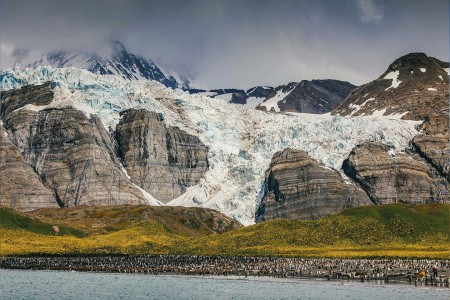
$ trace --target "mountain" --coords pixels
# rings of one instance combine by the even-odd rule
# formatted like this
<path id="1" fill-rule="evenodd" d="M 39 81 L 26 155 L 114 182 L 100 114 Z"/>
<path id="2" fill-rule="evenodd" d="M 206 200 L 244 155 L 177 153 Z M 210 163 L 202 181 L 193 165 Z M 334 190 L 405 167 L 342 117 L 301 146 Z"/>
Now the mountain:
<path id="1" fill-rule="evenodd" d="M 50 66 L 54 68 L 60 68 L 73 67 L 85 69 L 95 74 L 104 75 L 117 75 L 128 80 L 141 80 L 145 79 L 157 81 L 170 88 L 179 88 L 187 91 L 192 94 L 199 94 L 224 100 L 230 103 L 245 105 L 247 107 L 262 110 L 282 112 L 326 113 L 336 108 L 355 86 L 347 82 L 336 80 L 318 80 L 294 82 L 276 87 L 260 86 L 253 87 L 247 90 L 237 89 L 214 89 L 208 91 L 194 88 L 189 80 L 173 72 L 168 71 L 151 60 L 129 52 L 120 41 L 111 43 L 111 54 L 106 56 L 93 53 L 76 53 L 63 50 L 49 52 L 41 55 L 37 60 L 25 55 L 21 56 L 16 62 L 22 66 L 34 68 L 41 66 Z"/>
<path id="2" fill-rule="evenodd" d="M 414 138 L 412 142 L 413 146 L 420 155 L 434 166 L 436 170 L 449 180 L 450 167 L 449 162 L 449 139 L 448 134 L 449 122 L 448 118 L 449 112 L 449 63 L 430 57 L 423 53 L 412 53 L 395 60 L 381 76 L 373 81 L 356 88 L 345 100 L 342 104 L 333 111 L 331 115 L 350 116 L 386 116 L 408 120 L 418 120 L 424 123 L 420 124 L 421 134 Z"/>
<path id="3" fill-rule="evenodd" d="M 275 153 L 289 148 L 305 151 L 313 164 L 310 174 L 322 174 L 316 168 L 328 168 L 334 171 L 324 173 L 339 189 L 348 183 L 358 185 L 343 172 L 342 165 L 352 151 L 359 143 L 375 141 L 388 145 L 392 154 L 410 148 L 410 142 L 418 133 L 416 127 L 421 122 L 363 117 L 344 118 L 337 116 L 301 114 L 270 114 L 201 95 L 168 88 L 155 81 L 130 81 L 119 76 L 102 76 L 77 68 L 38 67 L 34 69 L 17 67 L 0 72 L 1 89 L 0 114 L 3 130 L 31 169 L 50 192 L 58 206 L 141 204 L 161 205 L 160 199 L 170 206 L 196 206 L 216 209 L 246 225 L 254 223 L 256 212 L 266 192 L 265 174 Z M 323 207 L 327 201 L 312 195 L 313 207 Z M 0 166 L 5 174 L 11 173 L 14 165 L 6 163 Z M 7 199 L 0 198 L 0 205 L 15 205 Z M 311 192 L 315 185 L 313 181 L 304 183 Z M 304 213 L 304 218 L 314 218 L 313 211 Z M 338 207 L 350 207 L 344 201 Z M 163 183 L 159 191 L 155 182 Z M 5 187 L 2 176 L 0 187 Z M 281 171 L 281 178 L 288 174 Z M 280 182 L 280 186 L 290 186 Z M 287 165 L 282 163 L 278 167 Z"/>
<path id="4" fill-rule="evenodd" d="M 151 60 L 128 52 L 124 45 L 118 41 L 111 43 L 111 55 L 106 58 L 94 53 L 73 53 L 66 51 L 56 51 L 42 54 L 40 58 L 36 60 L 31 60 L 25 57 L 16 62 L 22 65 L 35 68 L 39 66 L 51 66 L 56 68 L 71 67 L 75 67 L 85 69 L 96 74 L 105 75 L 117 75 L 128 80 L 137 80 L 142 79 L 155 80 L 162 83 L 167 87 L 174 88 L 188 89 L 192 88 L 189 81 L 175 73 L 171 74 L 162 67 L 158 65 Z"/>
<path id="5" fill-rule="evenodd" d="M 356 86 L 347 82 L 336 80 L 304 80 L 298 83 L 291 83 L 277 87 L 265 100 L 256 107 L 257 109 L 271 111 L 296 112 L 320 114 L 330 112 L 340 104 Z"/>
<path id="6" fill-rule="evenodd" d="M 343 162 L 340 171 L 327 169 L 325 165 L 319 164 L 306 153 L 297 150 L 287 149 L 274 155 L 266 172 L 262 197 L 256 213 L 256 220 L 261 221 L 277 218 L 300 219 L 320 217 L 335 210 L 367 204 L 367 198 L 371 204 L 378 205 L 397 203 L 419 204 L 428 203 L 449 203 L 449 138 L 448 134 L 449 90 L 448 63 L 437 60 L 422 53 L 411 53 L 394 61 L 380 77 L 353 90 L 348 96 L 331 114 L 337 117 L 344 116 L 352 118 L 361 117 L 369 122 L 375 118 L 406 119 L 417 121 L 419 133 L 410 140 L 409 145 L 400 151 L 388 143 L 377 140 L 361 141 L 352 149 Z"/>
<path id="7" fill-rule="evenodd" d="M 293 82 L 276 87 L 258 86 L 246 90 L 234 89 L 219 89 L 207 91 L 205 90 L 191 90 L 190 93 L 199 93 L 214 98 L 218 98 L 231 103 L 243 105 L 250 108 L 255 108 L 262 111 L 308 113 L 319 114 L 328 113 L 338 106 L 350 93 L 356 87 L 350 83 L 337 80 L 304 80 L 300 82 Z"/>
<path id="8" fill-rule="evenodd" d="M 355 89 L 332 113 L 332 115 L 351 116 L 364 116 L 377 115 L 394 116 L 405 119 L 416 120 L 422 120 L 443 114 L 443 110 L 448 109 L 448 101 L 449 63 L 430 57 L 423 53 L 412 53 L 401 57 L 393 62 L 381 76 L 374 80 Z"/>

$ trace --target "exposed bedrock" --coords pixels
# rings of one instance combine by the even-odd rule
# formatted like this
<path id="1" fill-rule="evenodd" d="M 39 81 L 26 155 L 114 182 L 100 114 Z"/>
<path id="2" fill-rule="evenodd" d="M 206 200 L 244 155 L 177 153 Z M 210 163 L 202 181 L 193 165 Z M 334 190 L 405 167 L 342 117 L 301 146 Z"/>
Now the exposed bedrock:
<path id="1" fill-rule="evenodd" d="M 386 145 L 373 142 L 367 142 L 355 147 L 350 154 L 347 160 L 344 161 L 343 168 L 345 174 L 360 184 L 375 204 L 403 203 L 416 204 L 439 202 L 448 202 L 448 183 L 446 179 L 440 175 L 436 169 L 416 153 L 395 152 Z"/>
<path id="2" fill-rule="evenodd" d="M 336 213 L 344 209 L 366 205 L 371 205 L 372 203 L 363 190 L 354 184 L 346 183 L 339 173 L 323 166 L 313 159 L 304 151 L 287 148 L 281 152 L 275 153 L 273 157 L 269 168 L 266 172 L 264 187 L 264 194 L 256 215 L 257 222 L 278 218 L 295 219 L 318 219 L 325 216 Z"/>
<path id="3" fill-rule="evenodd" d="M 121 118 L 116 130 L 116 139 L 118 146 L 118 152 L 122 162 L 133 182 L 147 191 L 162 202 L 167 202 L 183 194 L 187 187 L 197 184 L 208 168 L 207 148 L 198 138 L 183 131 L 178 128 L 165 125 L 162 115 L 142 109 L 130 109 L 121 113 Z"/>
<path id="4" fill-rule="evenodd" d="M 32 86 L 32 85 L 27 86 L 23 86 L 22 88 L 6 91 L 1 91 L 0 110 L 0 118 L 3 119 L 12 112 L 29 104 L 37 106 L 41 106 L 50 104 L 53 99 L 53 93 L 50 82 L 47 82 L 41 85 Z"/>
<path id="5" fill-rule="evenodd" d="M 44 186 L 39 177 L 30 166 L 23 158 L 18 148 L 9 139 L 7 131 L 0 125 L 0 206 L 6 206 L 22 210 L 30 210 L 47 207 L 59 207 L 52 192 Z"/>
<path id="6" fill-rule="evenodd" d="M 148 204 L 142 193 L 126 176 L 121 169 L 119 161 L 115 158 L 112 140 L 97 117 L 87 118 L 82 112 L 70 107 L 63 108 L 49 108 L 39 111 L 32 111 L 25 108 L 5 115 L 4 123 L 5 127 L 11 134 L 10 139 L 20 150 L 23 157 L 39 176 L 46 187 L 52 190 L 59 205 L 65 207 L 84 205 Z"/>

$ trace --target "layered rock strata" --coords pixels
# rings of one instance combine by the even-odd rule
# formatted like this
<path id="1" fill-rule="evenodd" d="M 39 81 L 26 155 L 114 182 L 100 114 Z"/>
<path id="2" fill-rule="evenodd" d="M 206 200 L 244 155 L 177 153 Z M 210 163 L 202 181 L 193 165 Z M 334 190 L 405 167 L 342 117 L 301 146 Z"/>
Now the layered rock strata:
<path id="1" fill-rule="evenodd" d="M 264 194 L 256 216 L 258 222 L 276 218 L 297 219 L 318 219 L 325 216 L 336 213 L 344 209 L 366 205 L 371 205 L 371 201 L 364 192 L 356 185 L 345 182 L 345 181 L 338 172 L 322 166 L 315 160 L 308 156 L 307 152 L 287 148 L 281 152 L 277 152 L 273 157 L 269 168 L 266 172 L 264 187 Z"/>
<path id="2" fill-rule="evenodd" d="M 429 164 L 416 153 L 395 152 L 386 145 L 373 142 L 364 143 L 355 147 L 343 165 L 344 173 L 360 184 L 362 188 L 366 191 L 371 200 L 376 204 L 404 203 L 413 204 L 418 204 L 439 202 L 448 203 L 448 182 Z"/>
<path id="3" fill-rule="evenodd" d="M 164 123 L 162 115 L 142 109 L 130 109 L 121 113 L 121 118 L 115 133 L 118 146 L 118 152 L 122 162 L 133 182 L 163 202 L 167 202 L 183 194 L 187 187 L 197 184 L 208 168 L 207 147 L 195 136 L 189 134 L 175 127 L 168 126 Z"/>
<path id="4" fill-rule="evenodd" d="M 0 114 L 9 139 L 15 147 L 16 151 L 8 150 L 14 156 L 16 160 L 20 160 L 19 155 L 28 163 L 30 169 L 23 174 L 33 173 L 29 178 L 37 178 L 42 183 L 40 188 L 36 188 L 36 192 L 45 195 L 45 201 L 35 200 L 43 205 L 39 207 L 51 207 L 57 205 L 64 207 L 84 205 L 148 204 L 149 200 L 145 198 L 143 192 L 130 181 L 122 170 L 119 162 L 115 156 L 113 141 L 103 126 L 99 118 L 95 117 L 88 118 L 85 114 L 71 107 L 53 108 L 41 107 L 53 102 L 53 93 L 50 82 L 37 86 L 28 86 L 2 93 Z M 37 207 L 10 201 L 8 206 L 25 209 L 32 209 Z M 31 184 L 23 183 L 25 191 L 39 185 L 30 180 Z M 2 186 L 10 186 L 7 177 L 2 177 Z M 53 196 L 53 202 L 48 199 Z"/>
<path id="5" fill-rule="evenodd" d="M 44 186 L 39 177 L 30 166 L 23 158 L 18 148 L 9 139 L 7 131 L 0 125 L 0 206 L 5 206 L 12 207 L 23 210 L 30 210 L 47 207 L 59 207 L 52 192 Z"/>
<path id="6" fill-rule="evenodd" d="M 19 89 L 15 89 L 7 91 L 2 91 L 0 101 L 0 118 L 4 119 L 8 114 L 29 104 L 36 106 L 42 106 L 47 105 L 51 103 L 53 99 L 53 93 L 50 82 L 46 82 L 41 85 L 32 86 L 34 85 L 24 86 Z"/>

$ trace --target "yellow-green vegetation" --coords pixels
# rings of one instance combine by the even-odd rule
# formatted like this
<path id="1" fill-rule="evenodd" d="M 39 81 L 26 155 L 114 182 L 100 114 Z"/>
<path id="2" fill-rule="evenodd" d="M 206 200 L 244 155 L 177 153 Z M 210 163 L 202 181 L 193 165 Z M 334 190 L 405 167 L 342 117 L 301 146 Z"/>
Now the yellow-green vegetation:
<path id="1" fill-rule="evenodd" d="M 86 207 L 67 209 L 47 209 L 24 213 L 15 212 L 9 209 L 0 209 L 0 255 L 67 254 L 178 254 L 272 256 L 328 257 L 344 258 L 359 257 L 441 258 L 446 260 L 450 257 L 449 244 L 449 215 L 450 205 L 439 204 L 419 205 L 395 205 L 364 207 L 346 210 L 338 214 L 315 221 L 287 220 L 274 220 L 246 227 L 240 226 L 226 217 L 214 211 L 197 208 L 133 206 L 107 207 Z M 53 224 L 59 227 L 60 231 L 57 235 L 52 229 Z"/>

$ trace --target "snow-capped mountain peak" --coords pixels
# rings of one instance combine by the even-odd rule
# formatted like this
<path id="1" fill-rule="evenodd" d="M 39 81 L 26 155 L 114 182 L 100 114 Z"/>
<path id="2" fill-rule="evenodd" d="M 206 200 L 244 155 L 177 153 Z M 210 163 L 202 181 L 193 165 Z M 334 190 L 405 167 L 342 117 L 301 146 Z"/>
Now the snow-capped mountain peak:
<path id="1" fill-rule="evenodd" d="M 74 53 L 64 50 L 53 51 L 43 54 L 37 59 L 25 56 L 15 61 L 22 66 L 35 68 L 41 66 L 51 66 L 55 68 L 74 67 L 87 70 L 93 73 L 103 75 L 117 75 L 128 80 L 155 80 L 162 83 L 167 87 L 174 88 L 188 89 L 192 88 L 189 81 L 185 78 L 174 72 L 168 71 L 151 60 L 129 52 L 121 42 L 117 41 L 111 43 L 110 48 L 110 55 L 102 55 L 95 53 Z"/>

